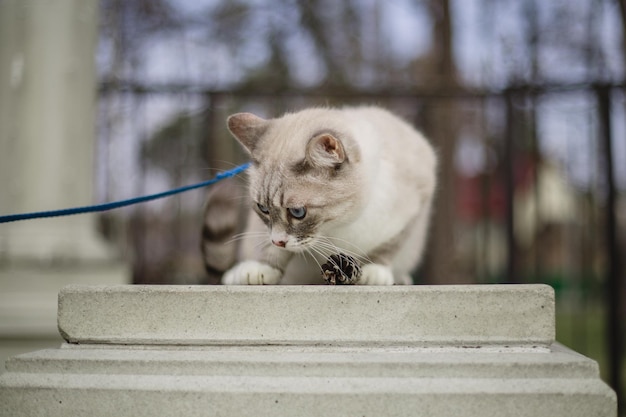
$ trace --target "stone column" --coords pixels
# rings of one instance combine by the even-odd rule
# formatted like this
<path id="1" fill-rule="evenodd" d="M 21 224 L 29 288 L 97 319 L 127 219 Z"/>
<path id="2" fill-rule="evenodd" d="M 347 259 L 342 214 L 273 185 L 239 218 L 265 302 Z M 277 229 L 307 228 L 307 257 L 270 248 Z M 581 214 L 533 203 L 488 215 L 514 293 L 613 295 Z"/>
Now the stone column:
<path id="1" fill-rule="evenodd" d="M 93 200 L 93 169 L 97 96 L 95 58 L 98 30 L 98 0 L 3 0 L 0 6 L 0 215 L 54 209 L 91 204 Z M 45 344 L 58 337 L 56 330 L 56 295 L 62 286 L 69 283 L 122 283 L 128 280 L 128 272 L 97 234 L 93 214 L 68 217 L 0 224 L 0 363 L 3 359 L 3 349 L 20 350 L 29 348 L 20 345 L 27 339 Z"/>

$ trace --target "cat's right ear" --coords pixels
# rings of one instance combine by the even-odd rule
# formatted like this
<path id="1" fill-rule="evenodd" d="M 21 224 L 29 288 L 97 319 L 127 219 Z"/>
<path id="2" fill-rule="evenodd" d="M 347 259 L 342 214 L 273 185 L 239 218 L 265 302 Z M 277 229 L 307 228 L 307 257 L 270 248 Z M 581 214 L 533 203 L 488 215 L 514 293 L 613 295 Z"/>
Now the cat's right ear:
<path id="1" fill-rule="evenodd" d="M 307 161 L 314 166 L 324 168 L 335 168 L 341 165 L 346 159 L 346 153 L 341 141 L 331 134 L 329 133 L 324 133 L 310 139 L 306 149 Z"/>
<path id="2" fill-rule="evenodd" d="M 268 127 L 269 123 L 268 121 L 251 113 L 238 113 L 228 117 L 227 122 L 228 128 L 235 138 L 252 154 L 255 148 L 258 138 L 264 134 Z"/>

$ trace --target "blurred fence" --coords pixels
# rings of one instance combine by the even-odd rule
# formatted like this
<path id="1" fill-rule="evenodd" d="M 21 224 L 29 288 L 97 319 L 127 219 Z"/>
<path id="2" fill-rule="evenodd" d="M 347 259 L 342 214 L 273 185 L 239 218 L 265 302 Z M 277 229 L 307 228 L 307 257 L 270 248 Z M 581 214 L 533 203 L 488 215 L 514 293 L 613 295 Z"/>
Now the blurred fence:
<path id="1" fill-rule="evenodd" d="M 249 110 L 268 117 L 310 106 L 376 104 L 389 108 L 412 122 L 431 139 L 440 156 L 439 189 L 426 261 L 415 277 L 416 283 L 548 283 L 556 289 L 559 300 L 561 319 L 559 338 L 582 352 L 598 358 L 614 387 L 619 387 L 619 368 L 623 347 L 621 318 L 626 317 L 624 270 L 620 256 L 624 253 L 626 210 L 624 195 L 626 171 L 625 114 L 624 85 L 515 85 L 496 91 L 477 91 L 458 89 L 447 91 L 410 90 L 358 91 L 349 89 L 264 91 L 250 90 L 216 91 L 193 85 L 143 85 L 134 83 L 104 82 L 100 86 L 99 185 L 101 199 L 122 198 L 206 179 L 219 169 L 228 168 L 245 160 L 236 143 L 226 133 L 224 121 L 229 113 Z M 204 191 L 107 215 L 102 220 L 103 231 L 122 248 L 133 263 L 135 283 L 200 283 L 204 281 L 198 248 Z"/>

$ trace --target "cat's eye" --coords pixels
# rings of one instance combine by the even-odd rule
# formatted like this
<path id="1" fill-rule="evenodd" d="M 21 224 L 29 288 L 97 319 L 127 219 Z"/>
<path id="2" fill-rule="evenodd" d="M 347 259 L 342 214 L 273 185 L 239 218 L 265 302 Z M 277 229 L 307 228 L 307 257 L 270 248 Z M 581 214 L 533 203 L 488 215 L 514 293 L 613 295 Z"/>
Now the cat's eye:
<path id="1" fill-rule="evenodd" d="M 297 207 L 293 208 L 288 208 L 288 211 L 291 216 L 296 219 L 300 220 L 304 218 L 306 216 L 307 212 L 305 207 Z"/>
<path id="2" fill-rule="evenodd" d="M 257 206 L 260 211 L 264 214 L 269 214 L 269 209 L 265 206 L 259 203 L 257 203 Z"/>

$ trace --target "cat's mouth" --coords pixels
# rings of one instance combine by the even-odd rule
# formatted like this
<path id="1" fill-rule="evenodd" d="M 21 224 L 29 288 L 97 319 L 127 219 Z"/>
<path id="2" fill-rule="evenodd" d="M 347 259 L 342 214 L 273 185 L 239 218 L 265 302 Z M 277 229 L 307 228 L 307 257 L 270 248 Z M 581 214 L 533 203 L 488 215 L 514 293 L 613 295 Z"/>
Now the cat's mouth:
<path id="1" fill-rule="evenodd" d="M 274 246 L 279 248 L 285 250 L 296 253 L 306 252 L 314 245 L 315 239 L 314 237 L 306 237 L 302 238 L 290 237 L 289 239 L 277 241 L 272 239 L 271 242 Z"/>

